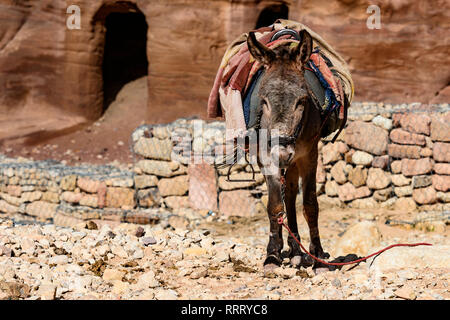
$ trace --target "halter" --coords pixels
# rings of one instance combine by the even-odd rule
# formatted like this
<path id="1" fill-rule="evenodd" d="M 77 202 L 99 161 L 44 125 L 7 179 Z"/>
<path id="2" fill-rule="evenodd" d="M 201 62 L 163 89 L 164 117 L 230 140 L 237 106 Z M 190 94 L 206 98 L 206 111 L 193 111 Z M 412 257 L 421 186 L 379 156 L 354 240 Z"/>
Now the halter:
<path id="1" fill-rule="evenodd" d="M 296 142 L 298 137 L 300 134 L 302 127 L 302 122 L 303 118 L 302 118 L 296 127 L 294 132 L 293 135 L 287 136 L 289 135 L 280 135 L 276 138 L 278 138 L 278 144 L 284 147 L 288 146 L 289 145 L 295 145 Z M 269 145 L 271 145 L 271 144 L 269 140 Z"/>

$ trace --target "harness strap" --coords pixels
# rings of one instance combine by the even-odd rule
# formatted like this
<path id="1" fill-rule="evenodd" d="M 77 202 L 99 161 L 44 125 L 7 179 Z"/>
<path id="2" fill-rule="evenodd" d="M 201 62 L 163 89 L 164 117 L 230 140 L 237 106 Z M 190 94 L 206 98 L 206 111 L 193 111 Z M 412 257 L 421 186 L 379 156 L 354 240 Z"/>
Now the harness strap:
<path id="1" fill-rule="evenodd" d="M 332 143 L 334 143 L 337 138 L 342 131 L 347 121 L 348 109 L 348 105 L 347 107 L 348 102 L 347 98 L 344 93 L 344 105 L 342 106 L 344 113 L 344 118 L 337 133 L 336 133 L 331 142 Z"/>

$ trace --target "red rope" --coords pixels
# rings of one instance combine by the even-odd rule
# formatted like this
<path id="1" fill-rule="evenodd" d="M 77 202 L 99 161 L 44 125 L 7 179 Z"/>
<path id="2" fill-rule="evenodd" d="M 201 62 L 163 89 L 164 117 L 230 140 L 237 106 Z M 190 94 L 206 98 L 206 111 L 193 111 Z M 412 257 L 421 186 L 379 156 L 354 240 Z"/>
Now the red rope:
<path id="1" fill-rule="evenodd" d="M 307 251 L 301 243 L 297 238 L 292 232 L 288 226 L 284 223 L 284 221 L 283 217 L 279 217 L 278 222 L 279 224 L 285 227 L 288 232 L 295 240 L 302 250 L 307 253 L 310 257 L 319 262 L 326 265 L 335 266 L 342 266 L 351 264 L 355 264 L 366 260 L 372 257 L 390 249 L 394 247 L 412 247 L 424 245 L 429 246 L 433 244 L 425 243 L 403 244 L 397 244 L 391 245 L 370 255 L 353 261 L 338 263 L 327 262 L 316 257 Z"/>

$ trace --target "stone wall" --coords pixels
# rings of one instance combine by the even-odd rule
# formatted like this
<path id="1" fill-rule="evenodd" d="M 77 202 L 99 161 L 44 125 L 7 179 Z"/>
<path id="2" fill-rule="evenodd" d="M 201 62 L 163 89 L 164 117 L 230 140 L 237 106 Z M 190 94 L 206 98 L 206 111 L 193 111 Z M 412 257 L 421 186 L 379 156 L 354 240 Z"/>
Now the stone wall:
<path id="1" fill-rule="evenodd" d="M 37 162 L 3 158 L 0 164 L 0 213 L 31 215 L 42 220 L 51 219 L 62 225 L 73 224 L 85 220 L 103 220 L 151 223 L 158 219 L 158 214 L 163 212 L 180 216 L 195 215 L 204 217 L 212 214 L 250 216 L 264 213 L 267 202 L 267 189 L 258 167 L 253 181 L 250 166 L 240 164 L 232 168 L 230 178 L 240 182 L 232 182 L 227 179 L 228 169 L 216 169 L 207 163 L 210 158 L 198 155 L 208 155 L 214 147 L 224 143 L 225 127 L 223 122 L 207 122 L 196 119 L 180 119 L 167 125 L 144 125 L 135 130 L 131 138 L 135 159 L 134 167 L 90 166 L 69 167 L 52 161 Z M 319 203 L 322 207 L 329 206 L 359 208 L 394 208 L 404 210 L 450 210 L 450 110 L 448 105 L 395 105 L 368 103 L 354 103 L 350 109 L 348 124 L 335 143 L 330 143 L 328 137 L 319 143 L 320 154 L 316 180 Z M 298 198 L 301 206 L 301 194 Z"/>
<path id="2" fill-rule="evenodd" d="M 450 198 L 450 142 L 450 114 L 448 105 L 427 105 L 415 104 L 405 105 L 364 104 L 353 104 L 349 116 L 349 121 L 344 131 L 334 144 L 325 142 L 320 144 L 321 156 L 317 178 L 321 200 L 334 205 L 361 208 L 390 207 L 410 211 L 419 206 L 423 209 L 431 208 L 448 211 Z"/>
<path id="3" fill-rule="evenodd" d="M 405 210 L 421 209 L 448 210 L 450 206 L 450 142 L 450 111 L 448 104 L 436 105 L 411 104 L 395 105 L 379 103 L 354 103 L 349 111 L 349 120 L 346 127 L 335 143 L 330 143 L 331 137 L 319 142 L 319 161 L 316 180 L 319 201 L 322 205 L 357 208 L 393 208 Z M 237 165 L 232 168 L 230 180 L 242 180 L 238 182 L 230 182 L 227 177 L 228 169 L 220 169 L 215 172 L 213 168 L 197 159 L 198 164 L 191 164 L 181 172 L 189 171 L 189 190 L 184 195 L 180 193 L 170 199 L 180 204 L 203 209 L 219 210 L 222 214 L 251 216 L 264 210 L 267 203 L 267 191 L 263 177 L 257 167 L 254 181 L 241 181 L 253 178 L 249 165 Z M 142 174 L 162 175 L 154 168 L 171 164 L 170 153 L 180 154 L 179 147 L 193 151 L 176 160 L 186 164 L 192 161 L 192 154 L 200 154 L 209 155 L 214 146 L 222 144 L 225 134 L 225 128 L 222 122 L 207 123 L 201 120 L 180 120 L 168 126 L 145 126 L 135 131 L 133 140 L 136 144 L 134 150 L 137 155 L 146 159 L 137 161 L 136 168 Z M 164 178 L 166 184 L 179 185 L 181 180 L 187 187 L 188 182 L 177 178 Z M 212 158 L 205 158 L 210 164 Z M 170 142 L 171 135 L 174 146 Z"/>
<path id="4" fill-rule="evenodd" d="M 51 160 L 37 162 L 24 159 L 10 159 L 0 156 L 0 213 L 5 213 L 13 216 L 17 214 L 27 215 L 41 221 L 53 220 L 56 224 L 64 226 L 72 225 L 87 220 L 100 220 L 123 221 L 141 223 L 152 223 L 153 220 L 158 219 L 153 212 L 145 211 L 139 212 L 135 211 L 135 193 L 133 175 L 132 171 L 125 170 L 110 166 L 97 166 L 85 165 L 77 167 L 69 167 Z"/>

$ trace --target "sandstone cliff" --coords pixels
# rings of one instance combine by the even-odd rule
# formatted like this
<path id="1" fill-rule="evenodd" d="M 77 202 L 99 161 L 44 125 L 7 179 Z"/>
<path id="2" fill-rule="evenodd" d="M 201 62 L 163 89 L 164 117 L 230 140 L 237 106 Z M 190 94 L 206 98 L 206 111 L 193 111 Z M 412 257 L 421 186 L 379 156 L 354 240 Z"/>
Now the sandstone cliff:
<path id="1" fill-rule="evenodd" d="M 270 5 L 284 3 L 289 7 L 289 19 L 302 21 L 320 34 L 342 54 L 350 64 L 356 87 L 355 100 L 366 100 L 390 102 L 448 102 L 450 97 L 449 86 L 450 72 L 448 67 L 450 63 L 449 2 L 444 0 L 425 1 L 403 0 L 344 0 L 260 1 L 246 0 L 236 1 L 214 0 L 128 1 L 94 0 L 61 1 L 55 0 L 29 1 L 0 0 L 0 139 L 73 130 L 83 123 L 98 119 L 103 111 L 103 63 L 106 31 L 105 22 L 110 13 L 142 13 L 148 27 L 145 52 L 148 60 L 148 96 L 146 121 L 150 123 L 170 121 L 182 116 L 205 116 L 206 102 L 220 59 L 227 45 L 236 35 L 254 28 L 263 9 Z M 69 30 L 66 26 L 67 6 L 77 4 L 81 10 L 81 30 Z M 378 4 L 381 10 L 381 30 L 369 30 L 365 23 L 370 14 L 365 11 L 370 4 Z"/>

